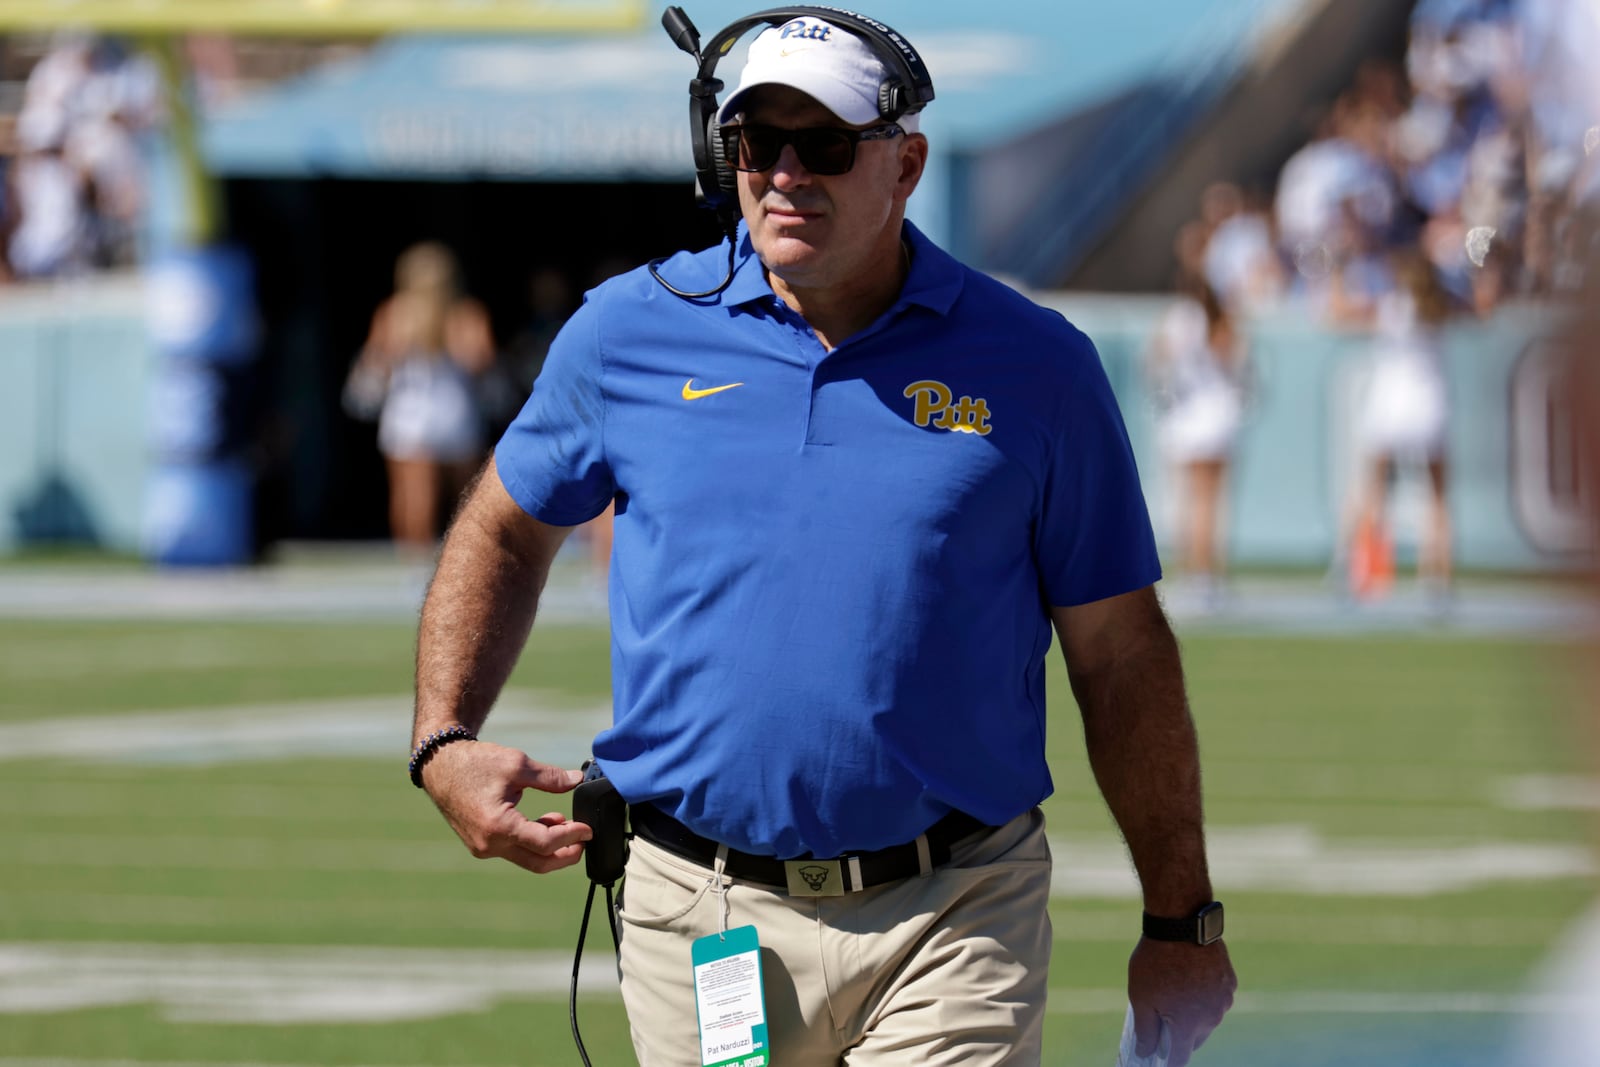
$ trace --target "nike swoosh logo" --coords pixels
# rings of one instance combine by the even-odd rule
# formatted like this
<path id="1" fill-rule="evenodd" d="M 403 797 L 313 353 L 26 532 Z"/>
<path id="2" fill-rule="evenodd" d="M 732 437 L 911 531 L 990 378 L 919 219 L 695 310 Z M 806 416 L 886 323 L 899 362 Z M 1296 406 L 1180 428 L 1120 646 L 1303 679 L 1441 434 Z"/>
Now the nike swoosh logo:
<path id="1" fill-rule="evenodd" d="M 746 383 L 741 382 L 701 389 L 693 388 L 693 377 L 684 383 L 681 396 L 686 400 L 693 400 L 731 389 L 739 387 Z"/>

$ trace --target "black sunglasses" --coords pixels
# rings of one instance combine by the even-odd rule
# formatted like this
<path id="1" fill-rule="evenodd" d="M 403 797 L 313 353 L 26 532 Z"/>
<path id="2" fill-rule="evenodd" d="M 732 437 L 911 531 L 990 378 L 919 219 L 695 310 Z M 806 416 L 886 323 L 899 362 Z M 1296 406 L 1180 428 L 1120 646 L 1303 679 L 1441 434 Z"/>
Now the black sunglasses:
<path id="1" fill-rule="evenodd" d="M 785 145 L 792 145 L 802 166 L 813 174 L 823 176 L 841 175 L 853 169 L 857 144 L 862 141 L 886 140 L 906 133 L 898 124 L 890 123 L 861 130 L 839 127 L 810 127 L 791 129 L 761 124 L 740 123 L 721 126 L 717 132 L 722 140 L 723 156 L 736 170 L 753 173 L 766 171 L 776 165 Z"/>

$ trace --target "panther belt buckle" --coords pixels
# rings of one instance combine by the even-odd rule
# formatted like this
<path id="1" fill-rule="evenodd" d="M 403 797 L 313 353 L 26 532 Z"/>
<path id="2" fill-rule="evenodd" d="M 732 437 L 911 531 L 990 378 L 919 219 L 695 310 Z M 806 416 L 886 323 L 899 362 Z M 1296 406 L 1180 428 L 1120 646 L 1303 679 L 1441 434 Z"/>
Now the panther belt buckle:
<path id="1" fill-rule="evenodd" d="M 784 861 L 788 893 L 797 897 L 828 897 L 845 895 L 842 861 L 838 859 L 826 860 L 803 859 Z"/>

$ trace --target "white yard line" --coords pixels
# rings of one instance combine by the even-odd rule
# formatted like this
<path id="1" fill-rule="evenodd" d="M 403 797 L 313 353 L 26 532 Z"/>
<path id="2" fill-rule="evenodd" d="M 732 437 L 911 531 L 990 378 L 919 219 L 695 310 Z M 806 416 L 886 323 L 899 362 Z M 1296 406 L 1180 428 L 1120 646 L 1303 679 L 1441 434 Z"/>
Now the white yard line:
<path id="1" fill-rule="evenodd" d="M 409 1021 L 486 1010 L 503 1001 L 564 999 L 572 963 L 567 953 L 307 947 L 184 946 L 141 944 L 0 943 L 0 1014 L 56 1013 L 133 1004 L 153 1004 L 168 1022 L 296 1025 Z M 1243 992 L 1233 1010 L 1247 1014 L 1393 1015 L 1536 1014 L 1572 1011 L 1579 999 L 1559 994 L 1414 991 L 1381 992 L 1327 991 Z M 1124 1007 L 1127 993 L 1119 988 L 1052 988 L 1049 1011 L 1067 1015 L 1117 1013 Z M 586 962 L 581 987 L 587 995 L 617 996 L 615 968 L 608 952 L 594 952 Z M 0 1059 L 0 1067 L 78 1063 L 115 1067 L 140 1061 Z"/>
<path id="2" fill-rule="evenodd" d="M 1537 811 L 1557 810 L 1600 811 L 1600 779 L 1574 775 L 1526 775 L 1505 779 L 1496 784 L 1495 799 L 1501 805 L 1512 810 Z"/>
<path id="3" fill-rule="evenodd" d="M 44 719 L 0 725 L 0 760 L 66 759 L 102 763 L 160 765 L 201 765 L 320 756 L 404 758 L 410 734 L 413 698 L 408 694 L 363 698 L 242 705 Z M 541 754 L 543 760 L 578 765 L 587 755 L 594 735 L 610 723 L 610 703 L 575 705 L 549 693 L 507 689 L 497 706 L 484 737 Z"/>
<path id="4" fill-rule="evenodd" d="M 1307 827 L 1214 828 L 1207 834 L 1213 879 L 1233 892 L 1277 892 L 1305 896 L 1347 896 L 1415 898 L 1492 886 L 1593 878 L 1600 866 L 1587 848 L 1574 843 L 1489 841 L 1445 848 L 1412 841 L 1328 840 Z M 15 866 L 305 871 L 309 872 L 451 870 L 462 866 L 462 855 L 445 849 L 418 849 L 406 842 L 388 842 L 162 835 L 126 840 L 110 836 L 66 834 L 43 831 L 17 833 L 6 861 Z M 1066 839 L 1052 835 L 1052 896 L 1064 899 L 1137 899 L 1139 887 L 1121 842 L 1110 836 Z M 548 807 L 565 808 L 558 797 Z"/>
<path id="5" fill-rule="evenodd" d="M 412 695 L 398 692 L 393 695 L 155 710 L 67 717 L 52 716 L 0 725 L 0 761 L 45 758 L 93 762 L 192 765 L 310 756 L 394 757 L 409 735 Z M 486 737 L 552 758 L 550 748 L 587 752 L 592 736 L 611 722 L 609 700 L 579 704 L 559 693 L 511 688 L 504 693 L 489 721 Z M 1499 778 L 1485 786 L 1483 797 L 1500 808 L 1517 811 L 1600 810 L 1600 779 L 1575 775 L 1531 774 Z M 1441 786 L 1424 782 L 1416 797 L 1436 796 Z"/>
<path id="6" fill-rule="evenodd" d="M 1230 939 L 1257 945 L 1329 946 L 1388 948 L 1528 948 L 1542 950 L 1562 934 L 1565 920 L 1561 915 L 1516 918 L 1488 915 L 1473 917 L 1397 913 L 1375 904 L 1372 911 L 1340 916 L 1337 922 L 1308 922 L 1305 913 L 1284 910 L 1263 912 L 1252 906 L 1229 916 Z M 1128 912 L 1122 907 L 1093 909 L 1067 904 L 1052 909 L 1052 922 L 1056 937 L 1066 943 L 1130 943 Z"/>
<path id="7" fill-rule="evenodd" d="M 1590 1002 L 1584 996 L 1536 993 L 1515 994 L 1460 992 L 1387 992 L 1305 991 L 1280 993 L 1241 993 L 1236 997 L 1231 1012 L 1241 1014 L 1280 1015 L 1406 1015 L 1417 1016 L 1498 1014 L 1505 1015 L 1561 1014 L 1584 1007 Z M 1114 989 L 1050 989 L 1048 1011 L 1053 1014 L 1080 1015 L 1120 1012 L 1127 1006 L 1127 991 Z"/>
<path id="8" fill-rule="evenodd" d="M 1415 898 L 1494 885 L 1592 877 L 1600 868 L 1589 848 L 1573 843 L 1486 841 L 1446 848 L 1420 841 L 1328 839 L 1310 826 L 1215 827 L 1208 830 L 1207 841 L 1214 881 L 1232 891 L 1282 892 L 1310 896 L 1368 896 Z M 1066 838 L 1051 836 L 1054 869 L 1051 894 L 1058 897 L 1137 899 L 1140 890 L 1122 844 L 1112 837 Z"/>
<path id="9" fill-rule="evenodd" d="M 200 946 L 136 944 L 11 943 L 0 946 L 0 1014 L 36 1014 L 151 1003 L 173 1022 L 223 1022 L 285 1025 L 403 1021 L 481 1011 L 506 1000 L 559 998 L 567 995 L 572 959 L 567 951 L 515 952 L 365 948 Z M 594 951 L 585 962 L 580 988 L 589 993 L 617 994 L 615 963 L 606 951 Z"/>

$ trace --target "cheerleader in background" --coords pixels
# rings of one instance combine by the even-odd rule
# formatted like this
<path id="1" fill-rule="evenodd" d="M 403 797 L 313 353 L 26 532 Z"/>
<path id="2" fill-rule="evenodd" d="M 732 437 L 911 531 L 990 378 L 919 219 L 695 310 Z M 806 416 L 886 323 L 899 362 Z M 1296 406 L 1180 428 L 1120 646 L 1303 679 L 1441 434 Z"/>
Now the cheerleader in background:
<path id="1" fill-rule="evenodd" d="M 1361 598 L 1380 595 L 1389 589 L 1394 573 L 1391 527 L 1388 514 L 1391 494 L 1400 463 L 1415 463 L 1427 473 L 1428 510 L 1420 538 L 1417 573 L 1424 588 L 1439 605 L 1447 602 L 1452 579 L 1452 538 L 1448 499 L 1447 435 L 1449 407 L 1440 336 L 1454 305 L 1431 263 L 1414 249 L 1396 253 L 1393 265 L 1395 288 L 1376 299 L 1368 321 L 1374 333 L 1369 377 L 1356 424 L 1359 466 L 1345 533 L 1348 555 L 1346 574 L 1350 592 Z"/>
<path id="2" fill-rule="evenodd" d="M 1226 568 L 1224 517 L 1228 477 L 1241 424 L 1246 394 L 1247 355 L 1245 342 L 1234 319 L 1211 287 L 1192 273 L 1188 274 L 1173 305 L 1163 317 L 1148 354 L 1148 373 L 1159 411 L 1158 440 L 1163 457 L 1180 481 L 1179 552 L 1181 571 L 1195 581 L 1207 610 L 1220 605 Z"/>
<path id="3" fill-rule="evenodd" d="M 344 406 L 353 416 L 378 420 L 378 446 L 386 460 L 390 494 L 390 524 L 395 543 L 407 552 L 430 557 L 444 519 L 482 461 L 486 450 L 484 419 L 479 407 L 478 381 L 495 363 L 495 347 L 486 308 L 463 291 L 455 254 L 438 242 L 423 242 L 404 251 L 396 264 L 396 290 L 375 311 L 368 338 L 345 385 Z"/>

